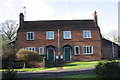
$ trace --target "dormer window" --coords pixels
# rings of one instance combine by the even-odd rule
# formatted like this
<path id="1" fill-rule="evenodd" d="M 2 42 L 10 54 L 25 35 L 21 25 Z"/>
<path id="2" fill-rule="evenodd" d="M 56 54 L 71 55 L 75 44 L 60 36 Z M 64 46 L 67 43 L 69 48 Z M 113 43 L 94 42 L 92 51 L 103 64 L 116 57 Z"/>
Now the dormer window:
<path id="1" fill-rule="evenodd" d="M 90 30 L 87 30 L 83 31 L 83 38 L 91 38 L 91 31 Z"/>
<path id="2" fill-rule="evenodd" d="M 54 39 L 54 31 L 47 31 L 46 34 L 46 39 L 50 40 Z"/>
<path id="3" fill-rule="evenodd" d="M 34 40 L 34 32 L 27 32 L 26 35 L 26 40 Z"/>

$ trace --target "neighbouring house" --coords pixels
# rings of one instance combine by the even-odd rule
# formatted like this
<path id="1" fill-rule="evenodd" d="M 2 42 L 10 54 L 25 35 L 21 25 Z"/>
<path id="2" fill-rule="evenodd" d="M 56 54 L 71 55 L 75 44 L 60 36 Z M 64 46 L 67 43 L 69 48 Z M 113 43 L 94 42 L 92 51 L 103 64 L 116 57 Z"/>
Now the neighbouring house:
<path id="1" fill-rule="evenodd" d="M 118 58 L 120 58 L 120 45 L 118 45 Z"/>
<path id="2" fill-rule="evenodd" d="M 35 21 L 24 21 L 24 16 L 21 12 L 20 17 L 20 25 L 17 32 L 17 39 L 16 41 L 17 45 L 17 49 L 24 48 L 30 50 L 36 51 L 40 54 L 46 54 L 47 56 L 47 60 L 52 62 L 55 61 L 61 60 L 66 61 L 71 61 L 90 60 L 100 60 L 102 55 L 102 51 L 101 46 L 102 46 L 101 42 L 102 39 L 100 29 L 97 23 L 97 15 L 95 10 L 94 14 L 93 19 L 85 20 L 53 20 Z"/>
<path id="3" fill-rule="evenodd" d="M 104 59 L 117 58 L 118 58 L 119 52 L 119 45 L 114 43 L 114 42 L 111 41 L 106 39 L 102 39 L 102 58 Z"/>

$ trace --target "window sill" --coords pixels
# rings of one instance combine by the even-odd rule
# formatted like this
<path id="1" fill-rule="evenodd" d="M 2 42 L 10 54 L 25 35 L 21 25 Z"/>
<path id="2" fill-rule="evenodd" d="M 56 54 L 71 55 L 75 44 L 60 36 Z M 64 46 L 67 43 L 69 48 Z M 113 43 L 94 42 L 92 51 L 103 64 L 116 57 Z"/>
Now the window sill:
<path id="1" fill-rule="evenodd" d="M 56 40 L 54 39 L 45 39 L 48 40 Z"/>
<path id="2" fill-rule="evenodd" d="M 83 53 L 83 55 L 93 55 L 93 53 L 89 54 L 91 53 L 87 54 Z"/>
<path id="3" fill-rule="evenodd" d="M 32 40 L 25 40 L 28 41 L 34 41 L 34 39 Z"/>
<path id="4" fill-rule="evenodd" d="M 71 39 L 63 39 L 66 40 L 73 40 Z"/>
<path id="5" fill-rule="evenodd" d="M 91 39 L 93 37 L 87 38 L 82 37 L 85 39 Z"/>
<path id="6" fill-rule="evenodd" d="M 80 56 L 80 54 L 74 54 L 74 56 Z"/>

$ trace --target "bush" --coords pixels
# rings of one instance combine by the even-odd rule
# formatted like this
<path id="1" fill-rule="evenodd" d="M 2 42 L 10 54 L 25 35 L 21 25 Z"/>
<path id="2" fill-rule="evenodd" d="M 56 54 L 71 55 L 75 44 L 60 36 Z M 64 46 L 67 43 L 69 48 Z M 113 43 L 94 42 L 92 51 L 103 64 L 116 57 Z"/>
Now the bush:
<path id="1" fill-rule="evenodd" d="M 2 52 L 0 58 L 2 58 L 2 68 L 13 68 L 12 64 L 13 60 L 14 62 L 16 58 L 15 55 L 15 44 L 9 44 L 9 42 L 5 41 L 0 42 L 2 43 Z"/>
<path id="2" fill-rule="evenodd" d="M 2 72 L 2 80 L 17 80 L 17 71 L 15 71 L 11 69 L 7 69 L 7 70 Z"/>
<path id="3" fill-rule="evenodd" d="M 22 68 L 25 68 L 26 64 L 26 62 L 31 61 L 42 61 L 43 60 L 42 56 L 38 55 L 40 54 L 34 51 L 24 49 L 20 49 L 16 54 L 16 56 L 17 60 L 21 60 L 24 61 L 24 67 Z"/>
<path id="4" fill-rule="evenodd" d="M 98 75 L 103 79 L 109 78 L 112 79 L 116 78 L 120 78 L 120 62 L 110 61 L 106 62 L 102 62 L 98 63 L 98 64 L 95 69 L 94 71 L 95 71 L 97 75 Z"/>

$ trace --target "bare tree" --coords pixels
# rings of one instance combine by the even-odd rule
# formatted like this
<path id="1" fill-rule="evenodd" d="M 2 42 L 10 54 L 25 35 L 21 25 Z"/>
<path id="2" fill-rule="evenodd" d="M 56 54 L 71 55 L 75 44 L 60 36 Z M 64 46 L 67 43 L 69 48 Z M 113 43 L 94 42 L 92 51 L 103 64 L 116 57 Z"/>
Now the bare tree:
<path id="1" fill-rule="evenodd" d="M 14 41 L 16 38 L 16 34 L 18 26 L 19 25 L 15 23 L 17 22 L 13 20 L 7 20 L 5 21 L 1 24 L 2 28 L 2 32 L 5 34 L 9 41 L 10 42 Z"/>
<path id="2" fill-rule="evenodd" d="M 116 42 L 118 39 L 118 31 L 116 30 L 112 30 L 112 31 L 108 33 L 103 35 L 103 37 L 114 42 Z"/>

